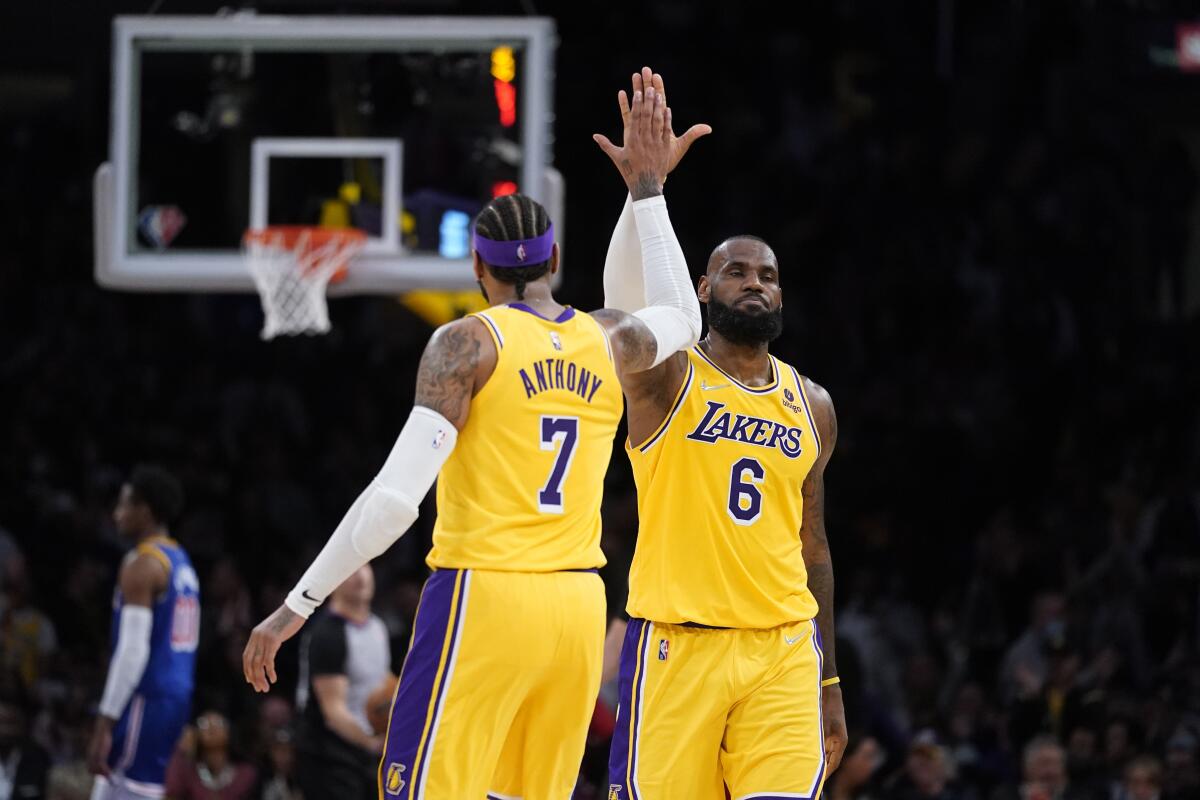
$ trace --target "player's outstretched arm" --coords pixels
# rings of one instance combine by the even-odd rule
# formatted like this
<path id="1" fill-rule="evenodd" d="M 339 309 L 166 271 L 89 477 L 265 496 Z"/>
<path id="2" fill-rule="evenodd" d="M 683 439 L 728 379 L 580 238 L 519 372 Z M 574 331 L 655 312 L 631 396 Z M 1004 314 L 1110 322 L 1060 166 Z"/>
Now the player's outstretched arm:
<path id="1" fill-rule="evenodd" d="M 428 343 L 419 366 L 414 407 L 382 469 L 351 507 L 318 556 L 288 596 L 284 603 L 253 630 L 243 653 L 244 678 L 258 691 L 265 693 L 276 680 L 274 660 L 280 646 L 299 631 L 304 622 L 336 587 L 364 564 L 381 554 L 405 533 L 418 516 L 419 505 L 455 446 L 458 430 L 466 425 L 471 399 L 495 369 L 496 349 L 480 320 L 467 318 L 441 326 Z"/>
<path id="2" fill-rule="evenodd" d="M 139 552 L 123 564 L 118 581 L 123 601 L 117 638 L 87 755 L 88 767 L 92 774 L 108 776 L 108 759 L 111 749 L 113 727 L 123 713 L 143 675 L 150 656 L 154 599 L 166 586 L 167 574 L 160 561 L 148 554 Z"/>
<path id="3" fill-rule="evenodd" d="M 818 604 L 817 624 L 823 644 L 822 699 L 826 758 L 829 774 L 837 769 L 847 743 L 847 734 L 841 687 L 837 681 L 834 620 L 834 575 L 824 516 L 824 471 L 836 445 L 837 433 L 836 416 L 831 398 L 824 388 L 805 378 L 805 390 L 811 405 L 821 443 L 820 453 L 803 485 L 803 518 L 800 535 L 808 579 L 808 587 Z"/>
<path id="4" fill-rule="evenodd" d="M 603 276 L 606 308 L 612 308 L 631 313 L 647 305 L 644 287 L 642 255 L 632 203 L 632 195 L 629 195 L 613 232 L 607 252 Z M 681 137 L 676 137 L 668 124 L 667 131 L 672 145 L 666 173 L 673 171 L 693 143 L 699 138 L 712 132 L 711 126 L 704 124 L 692 125 Z M 666 98 L 663 77 L 644 66 L 641 72 L 632 75 L 632 93 L 642 92 L 646 86 L 654 88 L 662 97 L 668 113 L 670 108 Z M 622 119 L 624 139 L 629 139 L 631 108 L 628 94 L 622 89 L 617 96 Z M 663 184 L 666 179 L 665 173 L 662 177 Z M 597 136 L 598 142 L 604 137 Z"/>
<path id="5" fill-rule="evenodd" d="M 670 114 L 660 94 L 651 86 L 634 93 L 625 140 L 620 148 L 599 134 L 595 139 L 621 173 L 632 197 L 644 270 L 644 281 L 647 307 L 628 315 L 616 309 L 606 309 L 594 315 L 608 331 L 613 342 L 618 371 L 623 376 L 647 370 L 663 362 L 673 354 L 694 344 L 699 336 L 701 325 L 699 303 L 691 287 L 686 262 L 670 222 L 662 192 L 662 179 L 672 158 L 673 138 L 670 134 Z"/>
<path id="6" fill-rule="evenodd" d="M 681 385 L 686 369 L 686 357 L 680 352 L 697 343 L 702 325 L 700 308 L 680 245 L 671 225 L 662 194 L 662 179 L 681 153 L 670 129 L 670 111 L 650 76 L 651 85 L 636 89 L 627 116 L 624 147 L 617 147 L 601 135 L 594 137 L 620 170 L 630 190 L 639 254 L 637 275 L 633 279 L 645 305 L 632 313 L 616 308 L 606 308 L 593 314 L 609 335 L 628 408 L 630 441 L 640 441 L 667 415 L 672 397 Z"/>

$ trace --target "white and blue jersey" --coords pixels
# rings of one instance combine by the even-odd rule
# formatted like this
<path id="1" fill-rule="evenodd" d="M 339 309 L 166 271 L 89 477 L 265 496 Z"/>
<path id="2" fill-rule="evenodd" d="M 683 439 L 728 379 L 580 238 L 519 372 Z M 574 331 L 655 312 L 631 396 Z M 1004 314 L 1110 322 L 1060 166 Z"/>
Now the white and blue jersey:
<path id="1" fill-rule="evenodd" d="M 198 578 L 186 553 L 175 540 L 157 535 L 139 544 L 136 553 L 159 559 L 168 572 L 167 589 L 155 600 L 149 657 L 145 671 L 128 705 L 114 728 L 109 764 L 113 772 L 113 782 L 144 796 L 161 798 L 167 765 L 183 728 L 189 719 L 200 625 L 200 598 Z M 119 588 L 115 592 L 113 606 L 112 644 L 114 649 L 120 633 L 120 616 L 124 600 Z"/>

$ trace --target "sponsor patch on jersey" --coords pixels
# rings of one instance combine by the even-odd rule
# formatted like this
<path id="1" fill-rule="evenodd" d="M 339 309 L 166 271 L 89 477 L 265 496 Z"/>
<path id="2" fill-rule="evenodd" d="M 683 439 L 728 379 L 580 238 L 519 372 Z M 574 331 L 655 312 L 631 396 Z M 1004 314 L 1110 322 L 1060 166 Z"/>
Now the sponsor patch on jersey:
<path id="1" fill-rule="evenodd" d="M 401 794 L 406 785 L 406 783 L 402 776 L 406 769 L 405 765 L 397 762 L 392 762 L 388 768 L 386 779 L 386 790 L 389 795 L 397 796 Z"/>

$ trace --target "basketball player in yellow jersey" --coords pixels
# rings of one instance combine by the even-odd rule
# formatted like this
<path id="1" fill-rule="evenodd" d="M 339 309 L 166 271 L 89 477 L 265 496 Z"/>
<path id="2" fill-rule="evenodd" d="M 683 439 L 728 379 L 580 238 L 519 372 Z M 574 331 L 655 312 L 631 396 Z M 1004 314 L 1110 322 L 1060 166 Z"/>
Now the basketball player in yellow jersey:
<path id="1" fill-rule="evenodd" d="M 627 629 L 620 664 L 620 705 L 610 758 L 610 800 L 709 800 L 761 798 L 817 798 L 827 774 L 837 767 L 847 737 L 833 649 L 833 575 L 823 516 L 823 473 L 836 441 L 836 421 L 829 393 L 768 352 L 768 344 L 782 333 L 781 269 L 769 245 L 753 236 L 728 238 L 713 251 L 698 287 L 699 300 L 708 306 L 709 334 L 697 346 L 623 382 L 628 406 L 629 452 L 639 496 L 639 536 L 630 574 Z M 606 305 L 621 308 L 638 298 L 637 254 L 628 252 L 633 222 L 625 214 L 614 235 L 605 274 Z M 661 78 L 646 71 L 633 79 L 635 92 L 648 85 L 662 90 Z"/>
<path id="2" fill-rule="evenodd" d="M 559 253 L 545 209 L 527 197 L 512 195 L 489 202 L 474 222 L 475 273 L 492 308 L 438 329 L 426 348 L 418 372 L 415 408 L 382 470 L 356 503 L 282 606 L 255 629 L 244 651 L 245 678 L 260 691 L 269 690 L 277 648 L 348 574 L 389 547 L 415 520 L 419 502 L 438 475 L 438 517 L 427 562 L 434 571 L 423 590 L 411 645 L 394 699 L 380 765 L 378 797 L 413 800 L 566 799 L 574 787 L 599 684 L 606 599 L 596 569 L 605 562 L 599 546 L 602 484 L 622 406 L 619 383 L 694 344 L 700 331 L 700 310 L 662 198 L 661 179 L 673 146 L 668 111 L 660 94 L 649 88 L 635 97 L 624 147 L 608 145 L 634 200 L 647 305 L 632 314 L 607 309 L 588 316 L 556 303 L 549 288 Z"/>

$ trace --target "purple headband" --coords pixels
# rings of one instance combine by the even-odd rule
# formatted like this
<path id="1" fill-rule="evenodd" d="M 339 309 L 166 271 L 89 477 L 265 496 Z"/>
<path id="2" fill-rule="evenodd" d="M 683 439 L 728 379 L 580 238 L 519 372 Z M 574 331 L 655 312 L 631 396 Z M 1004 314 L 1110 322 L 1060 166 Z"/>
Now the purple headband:
<path id="1" fill-rule="evenodd" d="M 554 243 L 554 228 L 552 222 L 544 233 L 531 239 L 504 241 L 497 241 L 486 238 L 475 232 L 473 236 L 474 249 L 485 263 L 493 267 L 502 268 L 515 268 L 538 264 L 549 260 L 551 255 Z"/>

